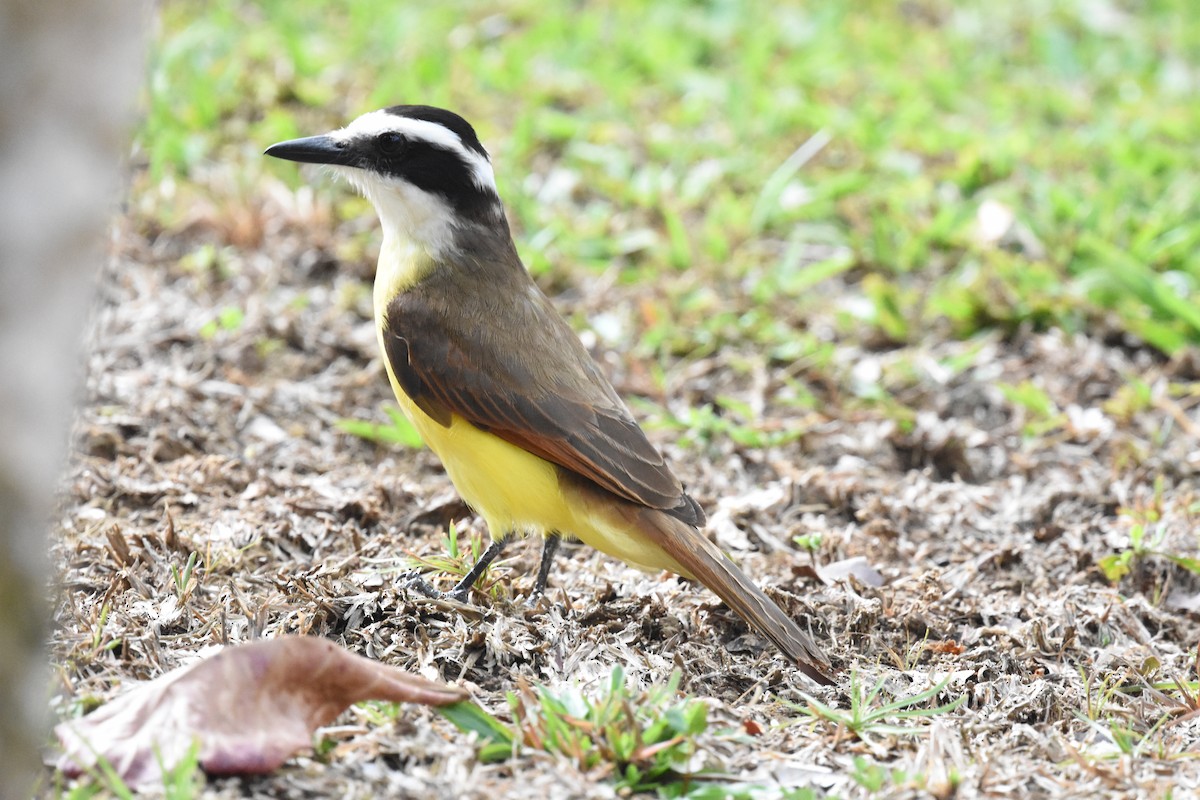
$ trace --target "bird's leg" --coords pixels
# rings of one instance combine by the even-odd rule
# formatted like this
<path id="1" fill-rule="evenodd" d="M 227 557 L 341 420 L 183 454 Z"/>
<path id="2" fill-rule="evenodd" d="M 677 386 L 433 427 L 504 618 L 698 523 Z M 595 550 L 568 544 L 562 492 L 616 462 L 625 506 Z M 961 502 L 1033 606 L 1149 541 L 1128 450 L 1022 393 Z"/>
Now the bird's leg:
<path id="1" fill-rule="evenodd" d="M 481 576 L 501 553 L 513 535 L 509 532 L 500 538 L 493 540 L 489 546 L 480 556 L 468 572 L 448 594 L 451 598 L 466 603 L 471 589 Z"/>
<path id="2" fill-rule="evenodd" d="M 548 532 L 544 540 L 541 560 L 534 585 L 527 599 L 528 603 L 535 603 L 544 593 L 550 570 L 556 553 L 561 542 L 561 536 L 556 532 Z"/>
<path id="3" fill-rule="evenodd" d="M 462 603 L 466 603 L 471 589 L 483 573 L 500 554 L 513 535 L 509 533 L 498 539 L 494 539 L 463 578 L 448 592 L 440 592 L 418 576 L 411 578 L 408 583 L 410 587 L 429 597 L 437 599 L 446 598 Z"/>

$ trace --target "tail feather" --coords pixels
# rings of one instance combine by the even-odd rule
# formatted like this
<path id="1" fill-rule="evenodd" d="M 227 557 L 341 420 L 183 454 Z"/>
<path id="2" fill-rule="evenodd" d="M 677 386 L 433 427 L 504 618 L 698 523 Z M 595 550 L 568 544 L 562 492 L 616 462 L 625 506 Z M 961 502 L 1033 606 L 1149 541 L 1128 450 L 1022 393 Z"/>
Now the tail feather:
<path id="1" fill-rule="evenodd" d="M 828 659 L 808 635 L 789 617 L 727 557 L 695 528 L 660 511 L 642 508 L 636 515 L 637 528 L 681 565 L 691 576 L 714 592 L 755 630 L 769 639 L 808 676 L 819 683 L 827 685 L 834 683 L 828 674 L 832 669 Z"/>

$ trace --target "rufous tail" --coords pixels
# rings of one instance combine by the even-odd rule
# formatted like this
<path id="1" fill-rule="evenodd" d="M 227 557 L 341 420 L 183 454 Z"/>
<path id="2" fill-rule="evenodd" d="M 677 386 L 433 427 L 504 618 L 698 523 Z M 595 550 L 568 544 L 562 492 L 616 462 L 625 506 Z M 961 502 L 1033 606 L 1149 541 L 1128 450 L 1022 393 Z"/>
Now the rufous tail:
<path id="1" fill-rule="evenodd" d="M 740 568 L 695 528 L 663 512 L 651 509 L 640 509 L 635 515 L 640 531 L 655 542 L 697 580 L 715 593 L 756 631 L 769 639 L 808 676 L 819 683 L 827 685 L 834 683 L 828 674 L 833 671 L 827 658 L 810 637 L 800 629 L 792 619 L 742 572 Z"/>

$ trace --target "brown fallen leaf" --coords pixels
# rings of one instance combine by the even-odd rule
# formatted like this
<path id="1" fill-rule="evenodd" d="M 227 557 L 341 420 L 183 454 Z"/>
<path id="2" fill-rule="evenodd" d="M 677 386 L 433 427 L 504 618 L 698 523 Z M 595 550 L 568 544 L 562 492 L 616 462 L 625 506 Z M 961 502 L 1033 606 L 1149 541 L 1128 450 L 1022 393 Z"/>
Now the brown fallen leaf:
<path id="1" fill-rule="evenodd" d="M 311 637 L 289 636 L 226 648 L 213 657 L 167 674 L 120 696 L 86 717 L 58 725 L 55 731 L 65 751 L 57 766 L 68 776 L 76 776 L 92 768 L 102 757 L 131 788 L 162 781 L 162 770 L 170 770 L 185 757 L 195 741 L 199 743 L 199 763 L 206 772 L 216 775 L 272 772 L 297 751 L 311 746 L 314 729 L 332 722 L 348 705 L 368 699 L 443 705 L 463 700 L 468 695 L 463 689 L 431 681 L 351 653 L 326 640 Z"/>

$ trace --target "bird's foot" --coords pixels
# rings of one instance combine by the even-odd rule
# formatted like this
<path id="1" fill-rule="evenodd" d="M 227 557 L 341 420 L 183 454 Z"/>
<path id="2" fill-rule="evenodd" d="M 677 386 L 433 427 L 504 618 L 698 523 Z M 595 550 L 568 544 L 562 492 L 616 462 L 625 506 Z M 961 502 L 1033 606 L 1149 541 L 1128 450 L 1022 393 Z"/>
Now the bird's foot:
<path id="1" fill-rule="evenodd" d="M 404 585 L 408 588 L 434 600 L 447 600 L 467 605 L 469 599 L 470 587 L 459 585 L 448 591 L 438 590 L 429 583 L 417 571 L 407 574 Z"/>
<path id="2" fill-rule="evenodd" d="M 524 604 L 529 610 L 537 610 L 543 607 L 544 604 L 548 602 L 543 589 L 536 587 L 525 597 Z"/>

